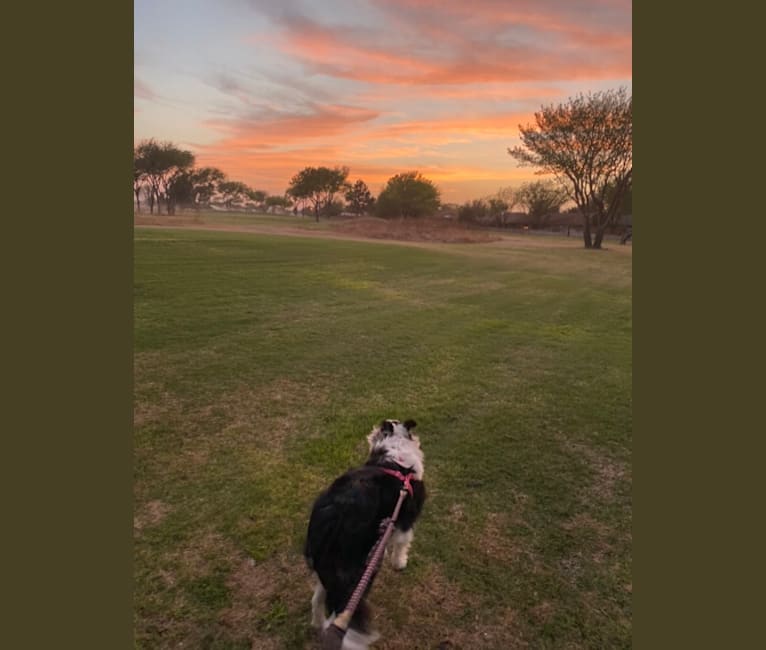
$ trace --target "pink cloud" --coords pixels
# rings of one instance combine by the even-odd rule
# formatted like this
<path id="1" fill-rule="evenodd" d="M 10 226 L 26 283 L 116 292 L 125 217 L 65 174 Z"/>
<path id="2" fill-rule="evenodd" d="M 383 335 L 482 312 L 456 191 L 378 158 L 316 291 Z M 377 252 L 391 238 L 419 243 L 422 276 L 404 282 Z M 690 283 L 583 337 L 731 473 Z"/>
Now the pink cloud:
<path id="1" fill-rule="evenodd" d="M 268 112 L 247 117 L 238 117 L 230 119 L 207 120 L 204 125 L 228 134 L 218 147 L 227 147 L 232 150 L 253 149 L 262 149 L 277 145 L 285 145 L 295 141 L 303 143 L 307 140 L 337 135 L 352 127 L 374 120 L 380 114 L 376 111 L 358 107 L 339 105 L 316 105 L 312 113 L 302 114 L 295 114 Z"/>
<path id="2" fill-rule="evenodd" d="M 158 95 L 146 84 L 139 79 L 134 77 L 134 97 L 138 98 L 153 101 L 158 99 Z"/>
<path id="3" fill-rule="evenodd" d="M 410 2 L 396 0 L 379 4 L 396 27 L 389 24 L 377 30 L 329 27 L 304 18 L 292 17 L 280 21 L 283 29 L 269 38 L 273 45 L 314 72 L 345 79 L 382 84 L 454 84 L 533 81 L 581 78 L 605 79 L 630 77 L 632 61 L 630 29 L 624 18 L 613 25 L 600 23 L 597 17 L 582 14 L 584 3 L 572 3 L 581 13 L 575 14 L 567 3 L 516 2 L 512 3 L 483 0 L 467 3 L 461 0 Z"/>

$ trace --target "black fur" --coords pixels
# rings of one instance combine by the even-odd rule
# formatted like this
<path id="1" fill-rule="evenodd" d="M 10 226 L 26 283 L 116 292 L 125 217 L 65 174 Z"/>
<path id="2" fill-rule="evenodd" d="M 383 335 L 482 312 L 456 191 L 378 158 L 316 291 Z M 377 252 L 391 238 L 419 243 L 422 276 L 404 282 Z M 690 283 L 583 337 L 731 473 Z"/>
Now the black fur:
<path id="1" fill-rule="evenodd" d="M 333 612 L 339 614 L 344 608 L 362 576 L 369 553 L 380 535 L 380 525 L 382 520 L 392 515 L 402 484 L 398 478 L 382 472 L 380 467 L 388 467 L 406 474 L 411 471 L 387 460 L 382 453 L 371 455 L 364 466 L 350 470 L 338 478 L 317 498 L 311 513 L 304 553 L 309 567 L 314 570 L 326 591 L 326 616 Z M 405 532 L 411 528 L 420 514 L 426 497 L 426 490 L 423 481 L 412 480 L 413 496 L 407 495 L 402 505 L 396 525 L 397 529 Z M 368 632 L 369 612 L 363 598 L 350 626 L 362 632 Z"/>

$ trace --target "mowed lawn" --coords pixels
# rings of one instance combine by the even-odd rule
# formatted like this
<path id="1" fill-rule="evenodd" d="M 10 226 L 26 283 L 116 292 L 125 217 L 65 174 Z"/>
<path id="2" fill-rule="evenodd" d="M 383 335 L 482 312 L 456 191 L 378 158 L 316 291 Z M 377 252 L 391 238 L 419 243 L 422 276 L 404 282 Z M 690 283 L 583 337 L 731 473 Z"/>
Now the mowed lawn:
<path id="1" fill-rule="evenodd" d="M 425 453 L 428 498 L 405 572 L 382 569 L 370 598 L 381 639 L 376 648 L 625 648 L 631 646 L 631 254 L 624 249 L 585 251 L 575 243 L 527 246 L 511 243 L 417 246 L 218 232 L 135 229 L 135 511 L 135 647 L 140 648 L 313 648 L 316 636 L 308 625 L 312 584 L 301 553 L 311 501 L 336 475 L 365 459 L 367 432 L 384 417 L 415 418 Z"/>

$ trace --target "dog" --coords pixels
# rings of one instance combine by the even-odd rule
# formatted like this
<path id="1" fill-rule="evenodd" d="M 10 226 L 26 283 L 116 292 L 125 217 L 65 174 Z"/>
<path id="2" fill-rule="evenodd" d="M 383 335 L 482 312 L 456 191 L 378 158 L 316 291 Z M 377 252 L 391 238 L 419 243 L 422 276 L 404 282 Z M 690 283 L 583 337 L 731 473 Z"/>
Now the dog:
<path id="1" fill-rule="evenodd" d="M 381 522 L 392 515 L 404 483 L 399 477 L 408 478 L 412 491 L 404 499 L 386 551 L 394 569 L 401 570 L 407 566 L 409 550 L 414 536 L 413 526 L 421 513 L 426 496 L 423 479 L 424 459 L 419 438 L 411 432 L 417 424 L 414 420 L 385 419 L 366 436 L 369 444 L 369 457 L 363 466 L 351 469 L 336 479 L 316 500 L 311 511 L 304 552 L 308 567 L 316 574 L 317 582 L 312 599 L 312 626 L 325 629 L 330 625 L 334 616 L 342 612 L 363 574 L 370 551 L 381 534 Z M 374 580 L 373 576 L 351 620 L 342 646 L 343 650 L 364 650 L 380 636 L 370 630 L 370 610 L 365 600 Z"/>

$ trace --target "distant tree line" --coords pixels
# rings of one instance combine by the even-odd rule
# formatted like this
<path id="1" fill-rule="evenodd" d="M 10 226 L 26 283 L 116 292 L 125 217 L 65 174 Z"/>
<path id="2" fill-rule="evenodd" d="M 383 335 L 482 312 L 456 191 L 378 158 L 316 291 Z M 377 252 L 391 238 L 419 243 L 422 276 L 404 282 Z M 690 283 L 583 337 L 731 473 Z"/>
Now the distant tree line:
<path id="1" fill-rule="evenodd" d="M 133 188 L 136 210 L 140 213 L 143 205 L 148 206 L 150 214 L 160 214 L 163 208 L 168 215 L 175 214 L 178 207 L 202 208 L 217 204 L 225 208 L 244 207 L 266 210 L 274 207 L 300 209 L 302 214 L 309 208 L 315 218 L 337 216 L 347 211 L 355 215 L 372 214 L 383 217 L 418 217 L 435 213 L 439 208 L 440 193 L 436 185 L 416 171 L 402 173 L 391 177 L 376 199 L 363 179 L 349 182 L 349 167 L 306 167 L 293 176 L 284 196 L 270 195 L 265 191 L 252 188 L 242 182 L 229 179 L 223 171 L 214 167 L 195 168 L 195 155 L 170 143 L 149 139 L 141 142 L 134 148 L 134 165 Z"/>
<path id="2" fill-rule="evenodd" d="M 569 202 L 581 220 L 585 247 L 599 249 L 607 229 L 614 226 L 622 215 L 632 213 L 632 98 L 624 87 L 616 90 L 578 96 L 563 104 L 544 106 L 535 115 L 535 124 L 519 125 L 521 145 L 508 149 L 508 153 L 523 165 L 536 166 L 538 173 L 551 174 L 553 179 L 525 183 L 517 189 L 503 188 L 493 196 L 469 201 L 457 208 L 457 217 L 462 222 L 492 226 L 507 226 L 514 206 L 524 210 L 531 228 L 545 228 L 549 218 Z M 148 202 L 150 214 L 164 206 L 168 214 L 174 214 L 177 206 L 205 207 L 217 202 L 226 207 L 244 206 L 267 210 L 276 207 L 309 210 L 317 220 L 346 213 L 357 215 L 372 214 L 386 218 L 416 218 L 444 212 L 438 187 L 416 170 L 391 176 L 376 198 L 362 179 L 349 182 L 349 167 L 305 167 L 293 176 L 284 196 L 270 196 L 241 182 L 228 179 L 222 171 L 213 167 L 195 168 L 195 155 L 170 143 L 149 139 L 140 143 L 134 150 L 134 193 L 137 212 L 141 210 L 141 196 Z"/>
<path id="3" fill-rule="evenodd" d="M 141 202 L 142 196 L 148 205 L 150 214 L 159 214 L 164 206 L 167 215 L 175 214 L 177 207 L 208 207 L 213 203 L 218 203 L 229 209 L 235 206 L 243 206 L 266 210 L 272 207 L 291 207 L 292 203 L 287 196 L 269 196 L 267 192 L 249 187 L 246 183 L 229 179 L 223 171 L 214 167 L 195 168 L 195 157 L 193 153 L 179 148 L 171 142 L 158 142 L 152 138 L 141 142 L 134 148 L 134 166 L 133 189 L 137 211 L 141 213 Z"/>

